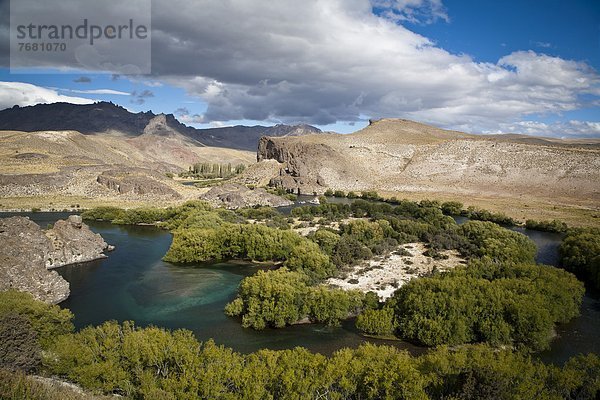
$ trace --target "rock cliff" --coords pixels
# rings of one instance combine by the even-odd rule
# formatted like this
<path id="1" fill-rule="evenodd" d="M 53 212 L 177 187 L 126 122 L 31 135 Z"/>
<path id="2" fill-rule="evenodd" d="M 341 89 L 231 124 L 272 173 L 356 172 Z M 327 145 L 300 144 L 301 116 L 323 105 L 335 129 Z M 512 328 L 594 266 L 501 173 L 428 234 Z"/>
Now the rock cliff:
<path id="1" fill-rule="evenodd" d="M 0 290 L 14 289 L 31 293 L 36 299 L 55 304 L 65 300 L 70 295 L 69 283 L 56 272 L 47 269 L 75 263 L 89 261 L 106 256 L 102 252 L 113 249 L 99 235 L 94 233 L 81 221 L 81 217 L 73 215 L 69 217 L 67 221 L 57 221 L 53 228 L 45 231 L 40 228 L 37 224 L 25 217 L 15 217 L 0 219 L 0 284 Z"/>
<path id="2" fill-rule="evenodd" d="M 106 257 L 103 252 L 113 250 L 112 246 L 108 245 L 100 235 L 91 231 L 88 226 L 83 223 L 81 216 L 75 215 L 71 215 L 66 221 L 62 220 L 57 221 L 52 228 L 45 231 L 45 235 L 50 241 L 51 248 L 47 255 L 45 267 L 49 269 L 71 264 L 89 261 Z"/>

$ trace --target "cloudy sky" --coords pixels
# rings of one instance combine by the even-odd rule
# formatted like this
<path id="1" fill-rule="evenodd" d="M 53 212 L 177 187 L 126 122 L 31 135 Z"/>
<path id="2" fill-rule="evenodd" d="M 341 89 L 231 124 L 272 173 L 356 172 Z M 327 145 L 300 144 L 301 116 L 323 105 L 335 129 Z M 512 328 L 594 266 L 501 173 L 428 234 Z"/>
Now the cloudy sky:
<path id="1" fill-rule="evenodd" d="M 401 117 L 474 133 L 510 132 L 563 137 L 600 137 L 600 2 L 596 0 L 350 0 L 156 0 L 152 2 L 152 74 L 132 75 L 101 73 L 92 65 L 78 70 L 54 60 L 33 73 L 10 69 L 8 0 L 0 0 L 0 108 L 44 102 L 69 101 L 77 104 L 107 99 L 133 110 L 175 113 L 182 122 L 199 127 L 241 124 L 308 123 L 339 132 L 352 132 L 365 126 L 369 118 Z M 52 9 L 59 17 L 82 1 L 62 0 Z"/>

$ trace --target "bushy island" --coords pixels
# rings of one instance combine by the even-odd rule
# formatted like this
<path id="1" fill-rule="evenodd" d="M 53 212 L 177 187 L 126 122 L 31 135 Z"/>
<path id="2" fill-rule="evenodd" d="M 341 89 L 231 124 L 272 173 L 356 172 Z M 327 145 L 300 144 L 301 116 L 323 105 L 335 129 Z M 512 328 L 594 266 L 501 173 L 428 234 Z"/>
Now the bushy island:
<path id="1" fill-rule="evenodd" d="M 329 399 L 430 398 L 510 399 L 517 398 L 569 398 L 594 399 L 600 392 L 600 360 L 594 355 L 575 357 L 561 369 L 532 360 L 528 353 L 548 348 L 556 325 L 577 316 L 585 288 L 572 273 L 555 267 L 535 264 L 536 245 L 524 235 L 507 229 L 491 221 L 510 223 L 506 216 L 463 207 L 460 203 L 415 202 L 392 199 L 383 203 L 376 193 L 367 192 L 351 204 L 325 204 L 295 208 L 289 218 L 268 207 L 235 210 L 215 209 L 203 202 L 194 201 L 175 208 L 126 210 L 106 207 L 86 211 L 83 218 L 104 220 L 120 224 L 154 224 L 173 232 L 173 242 L 164 260 L 181 264 L 240 259 L 266 263 L 259 271 L 241 282 L 237 296 L 224 311 L 250 329 L 279 328 L 301 322 L 317 322 L 335 326 L 345 319 L 356 316 L 356 327 L 369 336 L 394 337 L 437 348 L 418 358 L 392 347 L 368 345 L 339 351 L 329 358 L 299 348 L 285 351 L 264 350 L 244 356 L 210 342 L 198 343 L 189 330 L 171 332 L 158 328 L 138 328 L 132 323 L 107 323 L 75 333 L 60 331 L 49 336 L 36 328 L 28 310 L 18 313 L 24 327 L 35 334 L 20 337 L 37 337 L 42 356 L 34 357 L 34 367 L 55 374 L 102 393 L 118 393 L 134 398 L 325 398 Z M 375 293 L 333 288 L 323 282 L 366 260 L 398 251 L 400 244 L 425 242 L 429 257 L 444 258 L 446 250 L 456 250 L 466 261 L 466 265 L 413 280 L 398 288 L 390 298 L 382 302 Z M 561 250 L 562 264 L 592 285 L 597 284 L 598 230 L 569 229 Z M 450 215 L 467 215 L 474 219 L 459 226 Z M 306 236 L 300 236 L 298 226 L 311 228 Z M 19 302 L 37 307 L 32 301 L 20 298 Z M 48 306 L 50 316 L 58 311 Z M 14 292 L 2 296 L 24 296 Z"/>

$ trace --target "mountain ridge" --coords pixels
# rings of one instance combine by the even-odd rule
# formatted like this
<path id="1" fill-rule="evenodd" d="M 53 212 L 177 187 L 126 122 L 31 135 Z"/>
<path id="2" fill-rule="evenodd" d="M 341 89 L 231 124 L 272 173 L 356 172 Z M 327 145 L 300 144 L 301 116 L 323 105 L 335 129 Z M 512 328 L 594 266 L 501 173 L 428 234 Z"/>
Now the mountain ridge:
<path id="1" fill-rule="evenodd" d="M 109 134 L 118 136 L 137 137 L 148 132 L 147 128 L 153 119 L 159 116 L 163 119 L 162 125 L 168 128 L 194 140 L 204 146 L 221 147 L 242 150 L 256 151 L 258 140 L 263 136 L 298 136 L 308 134 L 318 134 L 323 133 L 319 128 L 304 124 L 290 125 L 278 124 L 271 127 L 258 125 L 252 126 L 239 125 L 226 127 L 199 129 L 183 124 L 172 114 L 155 114 L 151 111 L 135 113 L 129 111 L 123 107 L 110 102 L 97 102 L 92 104 L 80 105 L 68 103 L 60 103 L 40 104 L 25 107 L 15 106 L 0 111 L 0 130 L 29 132 L 44 131 L 77 131 L 85 135 L 92 135 Z"/>

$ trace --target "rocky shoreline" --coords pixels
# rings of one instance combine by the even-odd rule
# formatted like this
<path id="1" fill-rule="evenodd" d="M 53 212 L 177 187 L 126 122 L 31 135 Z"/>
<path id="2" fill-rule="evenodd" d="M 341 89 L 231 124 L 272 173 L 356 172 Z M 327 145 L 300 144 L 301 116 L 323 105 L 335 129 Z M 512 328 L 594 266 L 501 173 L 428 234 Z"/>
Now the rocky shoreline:
<path id="1" fill-rule="evenodd" d="M 0 219 L 0 281 L 0 291 L 12 289 L 31 293 L 36 299 L 49 303 L 56 304 L 66 300 L 70 294 L 69 283 L 56 272 L 50 270 L 62 266 L 90 261 L 106 257 L 104 252 L 114 250 L 113 246 L 108 245 L 100 235 L 93 233 L 78 215 L 70 215 L 67 220 L 58 220 L 51 229 L 43 230 L 35 223 L 28 218 L 19 216 Z"/>

